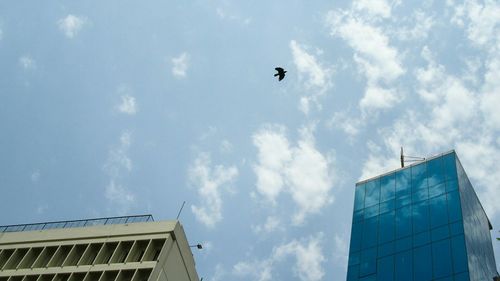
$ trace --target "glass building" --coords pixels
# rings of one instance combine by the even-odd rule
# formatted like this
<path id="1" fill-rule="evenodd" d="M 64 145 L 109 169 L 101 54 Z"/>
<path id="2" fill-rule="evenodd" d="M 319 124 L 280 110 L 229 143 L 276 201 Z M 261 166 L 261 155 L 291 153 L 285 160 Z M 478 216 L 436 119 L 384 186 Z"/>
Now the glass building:
<path id="1" fill-rule="evenodd" d="M 492 227 L 455 152 L 451 151 L 412 165 L 356 184 L 352 227 L 349 254 L 347 281 L 478 281 L 493 280 L 498 275 L 494 256 L 490 231 Z"/>

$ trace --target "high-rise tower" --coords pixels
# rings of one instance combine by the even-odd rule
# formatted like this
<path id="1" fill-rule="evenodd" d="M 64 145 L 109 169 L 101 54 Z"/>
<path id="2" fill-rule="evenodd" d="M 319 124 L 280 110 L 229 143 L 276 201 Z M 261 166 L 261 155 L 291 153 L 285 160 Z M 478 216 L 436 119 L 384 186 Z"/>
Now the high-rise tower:
<path id="1" fill-rule="evenodd" d="M 455 152 L 451 151 L 412 165 L 357 183 L 355 191 L 355 197 L 349 256 L 347 281 L 482 281 L 491 280 L 498 275 L 494 256 L 490 231 L 492 227 L 472 186 Z"/>

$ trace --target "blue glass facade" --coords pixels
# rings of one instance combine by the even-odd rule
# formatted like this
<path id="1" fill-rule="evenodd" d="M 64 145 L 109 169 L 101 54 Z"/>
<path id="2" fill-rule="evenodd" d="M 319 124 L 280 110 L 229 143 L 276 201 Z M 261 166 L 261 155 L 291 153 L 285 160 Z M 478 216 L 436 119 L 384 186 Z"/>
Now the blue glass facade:
<path id="1" fill-rule="evenodd" d="M 455 153 L 450 152 L 426 161 L 356 184 L 353 217 L 349 255 L 347 281 L 462 281 L 491 280 L 497 275 L 488 220 Z"/>

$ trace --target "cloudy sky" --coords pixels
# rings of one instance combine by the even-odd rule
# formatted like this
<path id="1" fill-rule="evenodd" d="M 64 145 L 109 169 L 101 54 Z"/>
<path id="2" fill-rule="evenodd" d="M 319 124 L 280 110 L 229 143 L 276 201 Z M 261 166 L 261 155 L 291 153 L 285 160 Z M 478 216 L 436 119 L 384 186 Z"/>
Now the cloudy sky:
<path id="1" fill-rule="evenodd" d="M 158 220 L 174 219 L 183 201 L 187 203 L 180 217 L 191 243 L 203 242 L 205 249 L 194 252 L 199 275 L 208 281 L 241 280 L 344 280 L 355 182 L 399 167 L 400 146 L 410 155 L 426 157 L 455 148 L 497 232 L 500 227 L 500 170 L 498 164 L 500 149 L 500 2 L 492 0 L 403 1 L 399 0 L 313 1 L 295 0 L 251 1 L 210 0 L 166 1 L 109 1 L 0 1 L 0 222 L 6 224 L 150 213 Z M 273 76 L 276 65 L 289 70 L 285 79 L 279 83 Z M 500 253 L 500 243 L 495 243 L 497 257 Z"/>

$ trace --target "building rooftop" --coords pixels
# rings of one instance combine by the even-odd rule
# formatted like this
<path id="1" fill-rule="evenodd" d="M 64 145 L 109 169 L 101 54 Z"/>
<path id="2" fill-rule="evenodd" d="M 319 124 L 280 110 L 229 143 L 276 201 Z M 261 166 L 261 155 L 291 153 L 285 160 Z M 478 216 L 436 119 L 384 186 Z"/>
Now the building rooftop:
<path id="1" fill-rule="evenodd" d="M 145 215 L 120 216 L 116 217 L 108 217 L 88 219 L 57 221 L 36 223 L 24 224 L 8 225 L 0 226 L 0 233 L 9 232 L 16 232 L 31 231 L 53 229 L 85 227 L 101 225 L 126 224 L 131 223 L 146 222 L 150 222 L 155 220 L 151 214 Z"/>

